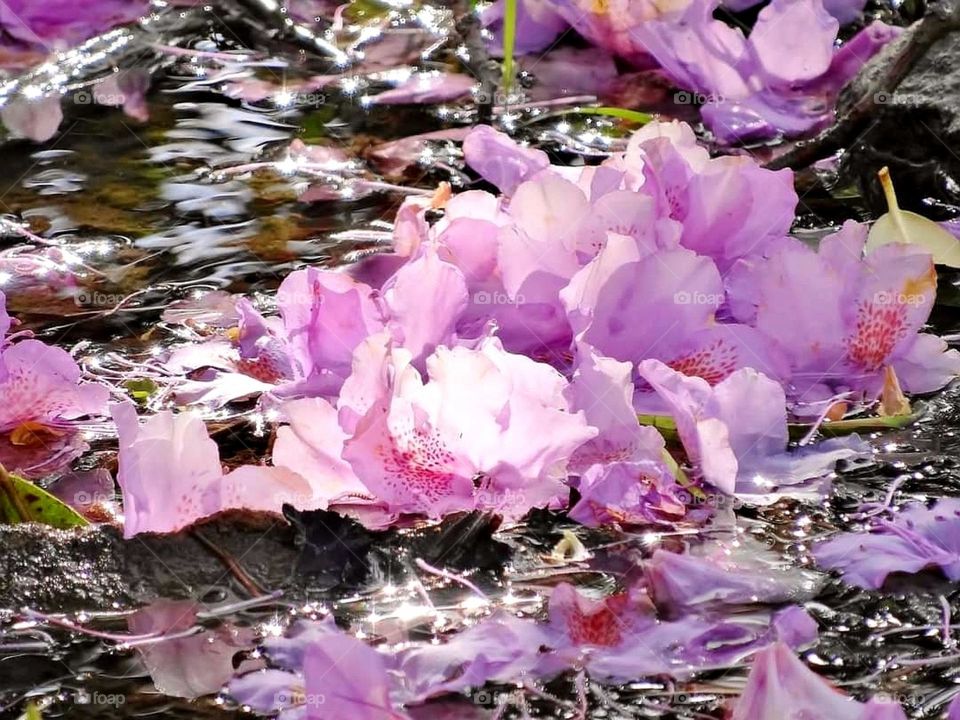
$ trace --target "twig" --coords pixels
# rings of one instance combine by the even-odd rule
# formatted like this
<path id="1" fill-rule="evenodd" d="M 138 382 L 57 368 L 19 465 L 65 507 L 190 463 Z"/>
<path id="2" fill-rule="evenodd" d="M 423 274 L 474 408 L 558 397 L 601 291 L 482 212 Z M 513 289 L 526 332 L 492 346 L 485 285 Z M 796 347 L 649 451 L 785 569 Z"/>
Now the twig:
<path id="1" fill-rule="evenodd" d="M 488 596 L 479 589 L 474 583 L 463 577 L 450 572 L 430 565 L 420 558 L 416 558 L 415 563 L 419 568 L 429 573 L 459 584 L 469 589 L 482 599 L 489 602 Z"/>
<path id="2" fill-rule="evenodd" d="M 191 535 L 210 552 L 217 557 L 237 580 L 253 597 L 259 597 L 267 594 L 240 565 L 234 557 L 206 537 L 200 530 L 195 528 L 191 531 Z"/>
<path id="3" fill-rule="evenodd" d="M 459 0 L 452 5 L 455 19 L 455 30 L 460 37 L 467 52 L 464 62 L 470 72 L 479 82 L 480 86 L 477 95 L 477 121 L 482 124 L 490 124 L 493 118 L 495 101 L 500 78 L 500 64 L 491 59 L 482 36 L 482 29 L 479 18 L 466 0 Z"/>

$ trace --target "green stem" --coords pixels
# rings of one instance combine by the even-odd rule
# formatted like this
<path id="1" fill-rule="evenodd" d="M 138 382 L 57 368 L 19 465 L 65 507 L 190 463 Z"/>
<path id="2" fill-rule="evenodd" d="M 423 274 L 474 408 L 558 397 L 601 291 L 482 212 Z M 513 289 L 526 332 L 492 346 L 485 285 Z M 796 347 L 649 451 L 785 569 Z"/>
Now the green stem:
<path id="1" fill-rule="evenodd" d="M 616 107 L 600 106 L 602 107 L 577 108 L 570 110 L 571 113 L 608 116 L 640 124 L 646 124 L 653 120 L 653 116 L 649 114 Z"/>
<path id="2" fill-rule="evenodd" d="M 503 60 L 502 69 L 503 73 L 502 88 L 505 97 L 509 97 L 514 77 L 514 53 L 516 36 L 517 16 L 517 0 L 505 0 L 505 6 L 503 22 Z"/>

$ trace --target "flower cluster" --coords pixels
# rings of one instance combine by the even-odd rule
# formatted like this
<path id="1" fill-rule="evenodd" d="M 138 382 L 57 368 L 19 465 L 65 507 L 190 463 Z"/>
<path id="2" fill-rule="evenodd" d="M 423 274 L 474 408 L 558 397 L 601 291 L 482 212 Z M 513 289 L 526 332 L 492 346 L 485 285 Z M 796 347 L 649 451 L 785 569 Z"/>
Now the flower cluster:
<path id="1" fill-rule="evenodd" d="M 176 523 L 136 521 L 141 530 L 170 530 L 245 496 L 249 507 L 277 510 L 294 495 L 300 508 L 340 508 L 377 527 L 406 514 L 434 517 L 477 508 L 517 520 L 533 507 L 564 507 L 572 486 L 580 496 L 570 515 L 585 524 L 672 522 L 684 516 L 686 492 L 657 430 L 636 424 L 636 412 L 673 418 L 695 483 L 712 490 L 761 501 L 782 489 L 828 473 L 837 460 L 865 450 L 856 438 L 788 451 L 787 414 L 823 413 L 843 398 L 846 407 L 870 407 L 893 374 L 909 393 L 940 388 L 960 371 L 960 354 L 921 330 L 932 307 L 937 282 L 931 257 L 914 246 L 892 243 L 865 254 L 865 226 L 849 223 L 814 250 L 787 236 L 797 201 L 789 171 L 768 172 L 746 157 L 709 158 L 685 124 L 654 122 L 632 136 L 626 151 L 594 167 L 566 169 L 486 126 L 473 130 L 463 143 L 468 163 L 502 194 L 474 191 L 408 200 L 398 212 L 391 251 L 369 257 L 344 271 L 309 268 L 292 273 L 277 290 L 277 315 L 263 315 L 245 298 L 225 307 L 212 338 L 174 351 L 168 365 L 188 375 L 177 391 L 181 400 L 211 407 L 254 395 L 280 425 L 273 451 L 274 479 L 243 492 L 215 492 L 212 504 L 188 505 Z M 140 507 L 157 507 L 165 489 L 121 455 L 121 485 Z M 119 430 L 128 455 L 156 451 L 125 421 Z M 200 477 L 222 478 L 214 454 Z"/>
<path id="2" fill-rule="evenodd" d="M 722 0 L 623 0 L 619 2 L 597 2 L 593 0 L 520 0 L 517 18 L 518 53 L 538 53 L 551 47 L 557 37 L 570 26 L 595 45 L 621 57 L 641 69 L 659 66 L 680 90 L 674 98 L 678 104 L 695 103 L 702 105 L 703 120 L 721 142 L 731 142 L 800 135 L 830 125 L 839 91 L 875 53 L 899 34 L 900 29 L 875 21 L 838 48 L 838 27 L 859 18 L 864 0 L 774 0 L 762 8 L 749 34 L 715 17 Z M 502 27 L 503 7 L 500 1 L 486 13 L 485 22 L 498 33 Z M 754 0 L 736 0 L 722 3 L 727 9 L 740 10 L 759 4 Z"/>

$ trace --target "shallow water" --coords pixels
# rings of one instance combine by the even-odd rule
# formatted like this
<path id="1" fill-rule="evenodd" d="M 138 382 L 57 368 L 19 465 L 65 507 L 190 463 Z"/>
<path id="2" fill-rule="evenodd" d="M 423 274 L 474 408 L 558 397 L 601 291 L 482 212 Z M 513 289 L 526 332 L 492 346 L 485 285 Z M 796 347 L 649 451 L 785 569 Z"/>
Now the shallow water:
<path id="1" fill-rule="evenodd" d="M 329 145 L 356 156 L 374 142 L 458 125 L 444 108 L 367 109 L 351 94 L 333 90 L 305 94 L 294 107 L 232 99 L 215 83 L 203 84 L 218 63 L 161 54 L 147 124 L 138 124 L 115 109 L 78 103 L 69 107 L 63 133 L 43 148 L 15 140 L 0 144 L 0 212 L 28 222 L 32 231 L 74 250 L 90 268 L 67 290 L 33 276 L 8 295 L 10 310 L 47 341 L 74 346 L 91 373 L 123 361 L 142 365 L 174 336 L 159 318 L 171 302 L 205 289 L 269 294 L 289 270 L 305 263 L 342 263 L 374 243 L 333 237 L 344 230 L 385 230 L 404 194 L 380 191 L 355 200 L 299 203 L 292 179 L 274 171 L 228 172 L 223 169 L 272 158 L 293 138 Z M 713 539 L 770 547 L 780 559 L 808 566 L 810 541 L 832 531 L 858 527 L 852 512 L 864 500 L 882 500 L 893 481 L 904 477 L 896 501 L 960 493 L 960 416 L 955 389 L 930 400 L 926 417 L 912 428 L 875 435 L 876 463 L 843 469 L 828 502 L 783 501 L 769 508 L 717 508 L 713 529 L 629 535 L 586 530 L 544 514 L 496 536 L 508 549 L 482 538 L 461 561 L 494 604 L 535 613 L 551 586 L 562 580 L 610 588 L 657 547 Z M 806 658 L 859 698 L 886 692 L 919 717 L 930 717 L 949 700 L 960 677 L 956 660 L 912 666 L 901 661 L 950 657 L 957 648 L 943 633 L 945 605 L 960 618 L 960 592 L 932 576 L 907 579 L 902 593 L 866 593 L 829 580 L 805 605 L 821 624 L 821 642 Z M 39 701 L 47 718 L 234 717 L 237 711 L 222 699 L 182 700 L 156 690 L 141 653 L 77 635 L 46 623 L 23 623 L 11 607 L 0 610 L 0 716 L 17 717 L 27 699 Z M 358 619 L 369 634 L 431 636 L 434 614 L 423 612 L 422 587 L 440 615 L 453 623 L 485 611 L 472 593 L 417 571 L 403 552 L 382 553 L 361 582 L 318 572 L 317 558 L 291 549 L 288 557 L 257 554 L 238 560 L 296 578 L 281 599 L 204 621 L 211 628 L 235 626 L 273 634 L 294 618 L 333 608 L 339 617 Z M 117 545 L 93 540 L 87 547 L 7 566 L 7 572 L 36 573 L 37 594 L 21 600 L 28 607 L 64 588 L 43 585 L 76 581 L 70 593 L 91 603 L 76 621 L 104 631 L 125 632 L 126 613 L 158 587 L 166 598 L 198 597 L 209 610 L 248 597 L 237 579 L 209 558 L 220 577 L 180 580 L 185 569 L 169 556 L 156 558 L 169 574 L 123 576 L 110 561 Z M 722 702 L 744 684 L 743 668 L 701 675 L 689 683 L 643 683 L 589 691 L 589 717 L 720 717 Z M 160 23 L 157 39 L 210 53 L 243 48 L 242 28 L 195 12 Z M 797 228 L 813 240 L 831 225 L 866 212 L 847 187 L 811 192 Z M 534 717 L 575 717 L 576 689 L 572 676 L 520 694 L 503 716 L 520 716 L 524 704 Z M 236 451 L 235 459 L 268 449 L 242 414 L 221 418 L 221 446 Z M 268 47 L 290 67 L 257 67 L 257 77 L 294 81 L 325 68 L 295 48 L 281 45 Z M 591 556 L 563 563 L 545 560 L 565 529 L 575 530 Z M 398 548 L 463 546 L 422 530 L 411 530 L 394 539 Z M 580 162 L 554 124 L 542 127 L 543 144 L 571 162 Z M 428 189 L 447 176 L 442 167 L 429 165 L 416 169 L 412 184 Z M 589 120 L 579 139 L 616 138 L 609 121 Z M 473 698 L 478 705 L 491 708 L 521 691 L 507 686 Z M 946 305 L 933 316 L 939 333 L 956 333 L 960 324 Z M 956 305 L 956 277 L 943 277 L 940 290 L 945 304 Z M 84 462 L 91 466 L 109 457 L 109 443 L 101 443 Z M 68 562 L 59 575 L 30 569 L 31 564 Z M 7 234 L 0 250 L 20 242 Z M 260 531 L 249 532 L 251 548 L 259 542 Z"/>

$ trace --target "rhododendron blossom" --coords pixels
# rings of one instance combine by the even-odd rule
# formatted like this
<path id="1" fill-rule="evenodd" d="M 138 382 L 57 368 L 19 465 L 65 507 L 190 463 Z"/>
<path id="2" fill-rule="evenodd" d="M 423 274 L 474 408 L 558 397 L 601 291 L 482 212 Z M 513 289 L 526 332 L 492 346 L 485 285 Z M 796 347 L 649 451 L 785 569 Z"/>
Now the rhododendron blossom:
<path id="1" fill-rule="evenodd" d="M 426 360 L 426 377 L 413 366 L 410 352 L 378 341 L 359 354 L 355 373 L 345 382 L 339 405 L 340 431 L 335 428 L 332 408 L 323 401 L 315 401 L 309 410 L 313 423 L 293 423 L 274 451 L 274 463 L 304 473 L 321 461 L 329 479 L 349 493 L 364 488 L 393 512 L 423 514 L 434 517 L 457 510 L 488 509 L 514 519 L 532 508 L 562 500 L 566 466 L 574 450 L 597 433 L 580 413 L 571 413 L 564 392 L 567 382 L 551 367 L 504 351 L 497 340 L 484 340 L 477 349 L 441 347 Z M 535 432 L 541 427 L 551 427 L 549 435 Z M 360 357 L 374 365 L 365 367 Z"/>
<path id="2" fill-rule="evenodd" d="M 683 445 L 699 476 L 706 482 L 727 493 L 764 493 L 782 485 L 789 485 L 829 473 L 837 460 L 855 455 L 864 450 L 854 437 L 852 442 L 824 443 L 821 447 L 789 453 L 784 391 L 780 385 L 755 370 L 747 368 L 737 371 L 712 388 L 703 378 L 686 376 L 655 360 L 646 360 L 638 366 L 639 374 L 668 406 Z"/>
<path id="3" fill-rule="evenodd" d="M 134 21 L 148 12 L 150 4 L 143 0 L 99 0 L 95 2 L 80 4 L 63 0 L 49 0 L 39 3 L 28 0 L 5 0 L 0 6 L 0 28 L 13 40 L 28 47 L 51 51 L 67 48 L 118 25 Z"/>
<path id="4" fill-rule="evenodd" d="M 64 468 L 87 449 L 80 423 L 85 417 L 105 415 L 108 396 L 107 388 L 89 382 L 83 382 L 81 369 L 67 352 L 33 339 L 24 339 L 14 343 L 5 337 L 11 323 L 5 308 L 5 297 L 0 293 L 0 432 L 0 464 L 29 477 L 40 477 Z"/>
<path id="5" fill-rule="evenodd" d="M 863 257 L 867 227 L 850 222 L 840 231 L 823 239 L 816 251 L 791 238 L 781 242 L 763 258 L 742 261 L 730 276 L 730 307 L 735 318 L 754 327 L 780 349 L 791 365 L 790 399 L 808 402 L 826 399 L 847 390 L 857 391 L 872 399 L 880 393 L 886 367 L 893 367 L 905 391 L 919 393 L 940 389 L 960 372 L 960 351 L 947 349 L 946 343 L 935 336 L 919 332 L 931 313 L 936 294 L 937 277 L 930 255 L 917 247 L 890 243 Z"/>
<path id="6" fill-rule="evenodd" d="M 624 681 L 645 676 L 666 674 L 682 678 L 700 669 L 723 666 L 734 663 L 779 638 L 792 646 L 806 645 L 816 639 L 816 624 L 801 608 L 789 608 L 758 621 L 740 623 L 736 618 L 719 621 L 691 614 L 675 621 L 658 620 L 650 605 L 633 591 L 596 600 L 589 599 L 564 582 L 553 590 L 549 604 L 551 638 L 547 644 L 554 649 L 554 658 L 545 658 L 541 667 L 549 674 L 550 667 L 583 665 L 593 677 Z"/>
<path id="7" fill-rule="evenodd" d="M 630 0 L 599 4 L 586 0 L 523 0 L 518 3 L 517 21 L 520 53 L 535 53 L 548 48 L 569 24 L 592 44 L 622 57 L 642 70 L 658 65 L 681 91 L 676 94 L 677 103 L 702 105 L 702 118 L 716 137 L 725 142 L 807 133 L 830 123 L 839 92 L 860 68 L 902 30 L 875 21 L 838 49 L 836 43 L 840 23 L 857 19 L 864 0 L 775 0 L 762 9 L 749 33 L 714 16 L 721 0 Z M 486 11 L 485 22 L 498 31 L 503 12 L 502 1 Z M 738 9 L 760 4 L 751 0 L 723 4 Z"/>

